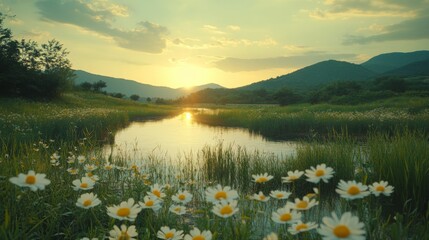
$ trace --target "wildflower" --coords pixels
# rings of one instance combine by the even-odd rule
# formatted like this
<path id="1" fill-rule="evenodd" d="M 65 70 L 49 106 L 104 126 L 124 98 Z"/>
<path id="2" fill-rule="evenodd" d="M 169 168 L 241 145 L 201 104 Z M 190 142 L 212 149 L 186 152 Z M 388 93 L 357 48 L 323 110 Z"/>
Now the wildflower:
<path id="1" fill-rule="evenodd" d="M 239 209 L 237 207 L 237 201 L 235 200 L 229 202 L 229 201 L 222 200 L 222 201 L 213 206 L 212 212 L 218 216 L 225 218 L 229 217 L 236 213 Z"/>
<path id="2" fill-rule="evenodd" d="M 45 178 L 47 174 L 38 173 L 36 174 L 33 170 L 29 170 L 27 174 L 19 173 L 17 177 L 12 177 L 8 180 L 12 183 L 21 187 L 29 187 L 32 191 L 43 190 L 45 189 L 45 186 L 50 184 L 51 182 L 50 180 Z"/>
<path id="3" fill-rule="evenodd" d="M 114 167 L 115 166 L 108 162 L 106 163 L 105 163 L 104 167 L 105 168 L 103 169 L 108 171 L 113 169 Z"/>
<path id="4" fill-rule="evenodd" d="M 78 163 L 80 163 L 81 164 L 85 162 L 86 161 L 86 157 L 82 155 L 80 155 L 77 157 Z"/>
<path id="5" fill-rule="evenodd" d="M 271 233 L 262 239 L 265 240 L 278 240 L 278 237 L 276 233 L 273 232 Z"/>
<path id="6" fill-rule="evenodd" d="M 182 230 L 176 231 L 176 229 L 171 229 L 167 226 L 163 226 L 157 233 L 157 237 L 161 239 L 176 240 L 183 239 L 183 232 Z"/>
<path id="7" fill-rule="evenodd" d="M 270 197 L 265 196 L 261 190 L 258 194 L 255 193 L 251 198 L 255 200 L 263 202 L 267 202 L 270 198 Z"/>
<path id="8" fill-rule="evenodd" d="M 163 191 L 163 187 L 158 185 L 159 184 L 154 184 L 154 185 L 149 188 L 151 188 L 150 192 L 147 193 L 150 195 L 152 195 L 160 199 L 164 198 L 166 195 Z"/>
<path id="9" fill-rule="evenodd" d="M 293 209 L 300 210 L 307 210 L 315 206 L 316 205 L 318 205 L 318 201 L 317 201 L 314 199 L 310 200 L 308 197 L 304 196 L 302 200 L 301 200 L 298 198 L 295 199 L 295 203 L 293 203 L 289 202 L 285 205 Z"/>
<path id="10" fill-rule="evenodd" d="M 178 215 L 182 215 L 186 213 L 186 207 L 179 205 L 174 205 L 174 204 L 170 206 L 169 211 Z"/>
<path id="11" fill-rule="evenodd" d="M 270 196 L 277 199 L 287 199 L 291 194 L 291 192 L 276 190 L 270 192 Z"/>
<path id="12" fill-rule="evenodd" d="M 194 227 L 194 229 L 189 231 L 191 232 L 190 233 L 185 235 L 184 240 L 210 240 L 212 239 L 212 235 L 211 231 L 207 230 L 205 230 L 201 232 L 198 228 Z"/>
<path id="13" fill-rule="evenodd" d="M 125 201 L 121 202 L 119 206 L 118 205 L 110 206 L 112 207 L 107 207 L 108 212 L 109 213 L 107 214 L 113 218 L 120 220 L 125 220 L 134 221 L 137 216 L 137 215 L 141 210 L 140 206 L 138 204 L 134 204 L 134 199 L 129 197 L 128 201 Z"/>
<path id="14" fill-rule="evenodd" d="M 313 188 L 313 193 L 308 193 L 306 196 L 306 197 L 311 198 L 315 197 L 315 196 L 319 195 L 319 189 L 317 188 Z"/>
<path id="15" fill-rule="evenodd" d="M 367 191 L 368 187 L 367 186 L 362 184 L 363 183 L 357 183 L 355 180 L 346 182 L 342 180 L 338 183 L 338 187 L 335 191 L 343 198 L 350 200 L 356 199 L 363 198 L 369 195 L 370 193 L 371 192 Z"/>
<path id="16" fill-rule="evenodd" d="M 378 182 L 374 182 L 371 186 L 370 184 L 369 188 L 371 192 L 371 193 L 378 197 L 381 193 L 382 194 L 386 196 L 390 196 L 393 191 L 394 187 L 389 185 L 387 181 L 382 181 Z"/>
<path id="17" fill-rule="evenodd" d="M 207 188 L 206 193 L 205 191 L 206 196 L 206 200 L 213 203 L 217 203 L 222 200 L 230 201 L 238 198 L 238 194 L 236 190 L 230 190 L 232 189 L 228 186 L 222 187 L 222 186 L 218 184 L 215 188 Z"/>
<path id="18" fill-rule="evenodd" d="M 274 212 L 272 212 L 272 216 L 271 218 L 274 222 L 282 224 L 287 223 L 292 223 L 296 222 L 301 219 L 302 214 L 301 213 L 296 211 L 297 210 L 291 210 L 290 208 L 286 207 L 282 208 L 281 208 Z"/>
<path id="19" fill-rule="evenodd" d="M 298 180 L 304 173 L 303 171 L 295 170 L 294 172 L 290 171 L 287 172 L 288 176 L 286 177 L 282 177 L 282 182 L 284 183 L 288 183 Z"/>
<path id="20" fill-rule="evenodd" d="M 97 169 L 98 167 L 93 164 L 85 164 L 84 169 L 86 170 L 84 171 L 91 172 Z"/>
<path id="21" fill-rule="evenodd" d="M 83 193 L 77 201 L 75 205 L 82 208 L 87 209 L 94 207 L 100 204 L 101 202 L 97 197 L 97 195 L 92 193 L 85 193 L 84 195 Z"/>
<path id="22" fill-rule="evenodd" d="M 76 158 L 74 155 L 70 155 L 72 156 L 68 156 L 67 159 L 67 163 L 72 164 L 75 162 Z"/>
<path id="23" fill-rule="evenodd" d="M 76 191 L 81 190 L 88 190 L 93 189 L 95 182 L 89 178 L 87 177 L 82 177 L 79 181 L 79 179 L 74 180 L 72 183 L 74 186 L 71 187 Z"/>
<path id="24" fill-rule="evenodd" d="M 330 178 L 332 178 L 334 173 L 335 173 L 331 167 L 326 167 L 326 164 L 319 164 L 321 165 L 317 165 L 316 168 L 312 167 L 309 169 L 305 170 L 306 174 L 304 174 L 308 177 L 307 181 L 315 183 L 319 183 L 322 179 L 326 184 Z"/>
<path id="25" fill-rule="evenodd" d="M 94 175 L 92 172 L 88 172 L 84 174 L 86 175 L 85 176 L 89 178 L 93 181 L 95 182 L 99 181 L 99 177 L 98 175 Z"/>
<path id="26" fill-rule="evenodd" d="M 172 200 L 177 203 L 187 204 L 188 203 L 192 200 L 193 195 L 187 191 L 186 190 L 184 191 L 180 191 L 176 194 L 172 196 Z"/>
<path id="27" fill-rule="evenodd" d="M 139 202 L 139 205 L 143 208 L 149 208 L 155 211 L 159 210 L 161 207 L 161 202 L 157 197 L 151 196 L 145 196 L 144 198 L 144 202 Z"/>
<path id="28" fill-rule="evenodd" d="M 359 221 L 358 217 L 354 216 L 349 212 L 343 213 L 340 219 L 339 219 L 335 212 L 332 212 L 332 218 L 328 217 L 324 217 L 322 220 L 323 223 L 318 230 L 317 230 L 319 234 L 323 236 L 323 239 L 343 239 L 364 240 L 365 236 L 364 224 Z"/>
<path id="29" fill-rule="evenodd" d="M 56 151 L 55 153 L 50 156 L 51 160 L 53 160 L 57 161 L 61 158 L 60 157 Z"/>
<path id="30" fill-rule="evenodd" d="M 77 175 L 79 173 L 79 169 L 75 168 L 68 168 L 67 171 L 68 172 L 72 175 Z"/>
<path id="31" fill-rule="evenodd" d="M 115 224 L 112 231 L 111 229 L 110 234 L 109 240 L 125 240 L 123 239 L 130 240 L 134 240 L 138 238 L 133 238 L 138 236 L 138 234 L 134 225 L 127 227 L 126 225 L 122 224 L 120 230 Z"/>
<path id="32" fill-rule="evenodd" d="M 273 176 L 266 174 L 268 173 L 263 173 L 265 174 L 252 175 L 253 181 L 256 183 L 264 183 L 269 181 L 274 178 L 273 177 Z"/>
<path id="33" fill-rule="evenodd" d="M 295 235 L 299 233 L 309 231 L 313 229 L 315 229 L 319 226 L 314 222 L 310 222 L 304 223 L 301 221 L 295 222 L 297 223 L 292 224 L 292 226 L 288 228 L 288 231 L 293 235 Z"/>

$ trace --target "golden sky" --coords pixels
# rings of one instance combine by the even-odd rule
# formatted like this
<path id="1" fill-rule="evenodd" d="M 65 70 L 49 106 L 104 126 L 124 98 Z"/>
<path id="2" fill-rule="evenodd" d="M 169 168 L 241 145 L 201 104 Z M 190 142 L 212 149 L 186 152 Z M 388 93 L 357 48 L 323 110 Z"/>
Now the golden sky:
<path id="1" fill-rule="evenodd" d="M 302 67 L 321 61 L 331 59 L 361 63 L 373 56 L 388 52 L 406 52 L 429 49 L 429 0 L 233 0 L 0 0 L 0 8 L 3 13 L 16 16 L 7 19 L 6 26 L 10 28 L 17 39 L 31 39 L 42 43 L 52 39 L 58 39 L 67 49 L 74 68 L 102 75 L 124 78 L 158 86 L 179 87 L 216 83 L 226 87 L 237 87 L 285 74 Z"/>

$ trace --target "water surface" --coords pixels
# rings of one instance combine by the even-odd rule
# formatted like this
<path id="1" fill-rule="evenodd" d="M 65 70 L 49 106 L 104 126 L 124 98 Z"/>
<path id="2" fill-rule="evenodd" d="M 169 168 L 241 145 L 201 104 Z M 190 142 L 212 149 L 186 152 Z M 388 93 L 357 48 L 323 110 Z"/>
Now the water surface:
<path id="1" fill-rule="evenodd" d="M 129 126 L 117 132 L 115 136 L 115 146 L 105 146 L 105 151 L 114 155 L 120 154 L 125 152 L 132 153 L 139 155 L 146 155 L 156 153 L 161 153 L 173 158 L 180 155 L 199 152 L 205 146 L 215 146 L 221 143 L 225 146 L 233 145 L 242 147 L 251 152 L 256 151 L 280 156 L 294 155 L 297 143 L 292 141 L 275 141 L 269 140 L 258 134 L 254 134 L 245 129 L 235 128 L 215 127 L 197 123 L 193 119 L 193 114 L 190 110 L 172 118 L 163 119 L 154 121 L 136 122 L 132 122 Z"/>

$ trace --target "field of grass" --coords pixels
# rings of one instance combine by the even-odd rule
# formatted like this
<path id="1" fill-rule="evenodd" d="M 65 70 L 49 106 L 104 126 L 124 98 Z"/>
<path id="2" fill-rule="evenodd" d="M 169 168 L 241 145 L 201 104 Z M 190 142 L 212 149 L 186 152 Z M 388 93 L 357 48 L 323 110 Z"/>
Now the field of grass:
<path id="1" fill-rule="evenodd" d="M 331 131 L 342 132 L 347 131 L 349 135 L 360 136 L 365 136 L 371 132 L 393 132 L 399 128 L 407 128 L 411 130 L 429 131 L 429 99 L 418 97 L 399 97 L 386 100 L 365 104 L 351 106 L 320 104 L 315 105 L 305 104 L 292 105 L 284 107 L 280 107 L 272 105 L 244 105 L 210 106 L 219 109 L 215 114 L 209 113 L 203 113 L 195 116 L 196 121 L 206 124 L 217 126 L 242 127 L 263 135 L 270 138 L 277 139 L 304 138 L 324 137 L 333 132 Z"/>
<path id="2" fill-rule="evenodd" d="M 178 108 L 147 105 L 82 93 L 73 93 L 54 103 L 43 103 L 3 100 L 1 107 L 0 184 L 0 239 L 73 239 L 94 238 L 103 239 L 117 235 L 114 239 L 127 239 L 138 233 L 137 239 L 183 239 L 167 237 L 174 233 L 163 226 L 190 234 L 193 228 L 210 231 L 213 239 L 262 239 L 273 232 L 281 239 L 321 239 L 326 232 L 343 236 L 350 234 L 347 229 L 354 229 L 367 239 L 425 239 L 429 237 L 429 188 L 425 183 L 429 182 L 429 141 L 425 126 L 428 114 L 424 99 L 415 99 L 413 114 L 403 107 L 405 100 L 387 103 L 383 109 L 364 105 L 354 108 L 329 106 L 253 107 L 240 108 L 234 107 L 219 111 L 218 116 L 231 116 L 238 126 L 247 127 L 242 123 L 275 116 L 280 120 L 296 113 L 301 114 L 311 112 L 312 117 L 329 116 L 329 123 L 344 115 L 343 123 L 354 120 L 349 116 L 368 117 L 368 112 L 373 112 L 368 122 L 378 119 L 388 120 L 397 124 L 414 119 L 417 131 L 411 127 L 393 130 L 388 133 L 372 132 L 366 133 L 364 142 L 357 140 L 345 131 L 325 139 L 317 138 L 301 143 L 295 156 L 282 156 L 248 151 L 245 147 L 224 145 L 207 146 L 197 152 L 178 159 L 170 159 L 165 156 L 151 155 L 129 158 L 108 158 L 101 149 L 99 131 L 126 123 L 132 118 L 148 118 L 166 116 L 178 112 Z M 332 213 L 349 219 L 330 229 L 326 224 Z M 290 171 L 296 170 L 308 173 L 289 183 L 284 182 Z M 357 197 L 351 200 L 338 193 L 342 180 L 349 183 L 346 197 Z M 368 187 L 380 181 L 388 181 L 385 189 L 369 191 Z M 122 225 L 128 227 L 135 226 L 135 231 L 112 231 Z M 311 169 L 322 164 L 327 166 L 322 175 Z M 310 182 L 312 177 L 326 176 L 326 181 Z M 225 189 L 216 189 L 218 184 L 237 192 L 236 196 Z M 89 201 L 85 193 L 97 194 L 97 198 Z M 288 196 L 282 198 L 271 192 L 277 190 Z M 213 201 L 224 196 L 228 192 L 228 201 Z M 302 209 L 303 200 L 312 207 L 306 210 Z M 41 176 L 33 176 L 31 171 L 45 175 L 46 180 Z M 192 195 L 180 196 L 183 190 Z M 90 127 L 100 123 L 99 130 Z M 357 192 L 353 187 L 364 186 Z M 293 229 L 303 231 L 294 235 Z M 334 170 L 331 178 L 328 167 Z M 388 192 L 389 186 L 393 187 L 393 193 Z M 80 133 L 75 129 L 87 129 Z M 306 229 L 298 220 L 306 224 Z"/>
<path id="3" fill-rule="evenodd" d="M 175 107 L 143 104 L 126 100 L 110 97 L 100 94 L 96 94 L 85 92 L 74 92 L 64 94 L 61 98 L 52 102 L 35 102 L 27 100 L 0 98 L 0 137 L 3 142 L 19 144 L 24 141 L 27 142 L 34 141 L 41 138 L 58 140 L 79 137 L 86 135 L 96 136 L 99 140 L 108 141 L 112 136 L 113 132 L 129 123 L 130 120 L 163 117 L 173 115 L 178 113 L 180 109 Z"/>

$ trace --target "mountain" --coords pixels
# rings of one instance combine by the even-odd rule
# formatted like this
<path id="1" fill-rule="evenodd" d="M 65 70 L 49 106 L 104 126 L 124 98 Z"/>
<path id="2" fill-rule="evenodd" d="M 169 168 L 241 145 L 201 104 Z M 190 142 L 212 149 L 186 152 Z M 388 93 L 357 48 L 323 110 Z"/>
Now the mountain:
<path id="1" fill-rule="evenodd" d="M 429 76 L 429 59 L 426 59 L 428 60 L 414 62 L 406 65 L 384 73 L 381 75 L 396 76 L 404 76 L 408 77 L 421 76 Z"/>
<path id="2" fill-rule="evenodd" d="M 279 77 L 258 82 L 243 87 L 237 88 L 244 90 L 254 90 L 263 88 L 269 90 L 277 90 L 284 87 L 297 90 L 307 90 L 314 89 L 325 84 L 338 81 L 348 81 L 367 80 L 377 75 L 375 73 L 359 65 L 341 61 L 329 60 L 305 67 L 294 72 Z"/>
<path id="3" fill-rule="evenodd" d="M 176 89 L 167 87 L 157 86 L 142 83 L 132 80 L 124 79 L 120 78 L 116 78 L 94 74 L 80 70 L 75 70 L 75 84 L 78 85 L 84 82 L 88 82 L 93 83 L 101 80 L 107 83 L 107 87 L 102 89 L 110 93 L 121 93 L 129 96 L 133 94 L 136 94 L 143 98 L 156 98 L 175 99 L 179 97 L 185 96 L 193 92 L 201 90 L 208 88 L 224 88 L 221 86 L 213 83 L 189 88 L 178 88 Z"/>
<path id="4" fill-rule="evenodd" d="M 387 53 L 376 56 L 361 64 L 364 67 L 374 72 L 379 73 L 385 73 L 412 63 L 422 61 L 429 60 L 429 51 L 425 50 L 420 51 L 410 52 L 406 53 L 400 52 Z"/>

